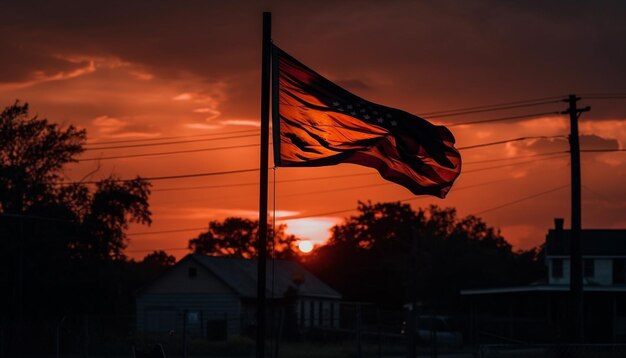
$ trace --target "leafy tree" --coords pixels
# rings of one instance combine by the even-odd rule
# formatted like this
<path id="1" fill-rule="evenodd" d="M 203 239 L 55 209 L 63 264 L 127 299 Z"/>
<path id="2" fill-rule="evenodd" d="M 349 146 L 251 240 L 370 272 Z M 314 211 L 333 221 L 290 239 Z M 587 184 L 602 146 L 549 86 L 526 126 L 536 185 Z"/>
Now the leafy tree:
<path id="1" fill-rule="evenodd" d="M 61 171 L 64 165 L 76 161 L 76 156 L 82 153 L 87 133 L 72 126 L 62 129 L 45 119 L 40 119 L 36 117 L 30 118 L 28 114 L 29 110 L 28 104 L 16 103 L 4 109 L 0 115 L 0 212 L 7 213 L 22 213 L 33 205 L 43 202 L 53 201 L 57 190 L 55 184 L 61 180 Z"/>
<path id="2" fill-rule="evenodd" d="M 148 266 L 164 268 L 170 267 L 174 265 L 176 261 L 175 257 L 166 253 L 166 252 L 162 250 L 157 250 L 159 251 L 154 251 L 144 257 L 141 263 Z"/>
<path id="3" fill-rule="evenodd" d="M 221 222 L 216 220 L 209 222 L 207 231 L 190 240 L 188 246 L 194 253 L 209 255 L 224 256 L 243 258 L 252 258 L 257 256 L 257 251 L 256 247 L 258 239 L 259 224 L 257 220 L 235 217 L 230 217 Z M 299 239 L 293 235 L 285 234 L 286 225 L 282 224 L 277 226 L 275 230 L 268 223 L 268 253 L 273 253 L 274 258 L 292 258 L 296 256 L 295 245 Z"/>
<path id="4" fill-rule="evenodd" d="M 495 228 L 490 227 L 479 218 L 472 216 L 459 219 L 455 209 L 433 206 L 415 211 L 409 205 L 398 202 L 384 203 L 358 202 L 357 215 L 347 218 L 344 223 L 334 227 L 328 244 L 317 249 L 305 262 L 308 267 L 326 281 L 343 293 L 346 299 L 353 300 L 372 301 L 391 306 L 397 306 L 410 301 L 413 296 L 412 287 L 417 287 L 416 294 L 419 300 L 433 307 L 458 307 L 459 290 L 466 288 L 491 287 L 498 285 L 524 284 L 541 277 L 542 264 L 529 252 L 513 252 L 511 247 Z"/>
<path id="5" fill-rule="evenodd" d="M 123 252 L 127 245 L 127 239 L 125 232 L 128 228 L 129 223 L 133 222 L 143 224 L 150 224 L 151 222 L 148 199 L 149 195 L 149 183 L 140 178 L 129 181 L 119 182 L 112 178 L 98 182 L 96 192 L 88 196 L 87 203 L 91 204 L 85 210 L 81 219 L 82 234 L 73 245 L 75 256 L 84 259 L 97 259 L 101 260 L 112 259 L 120 260 L 125 258 Z"/>
<path id="6" fill-rule="evenodd" d="M 19 319 L 26 311 L 30 314 L 66 314 L 77 310 L 113 307 L 116 302 L 124 299 L 125 259 L 123 252 L 128 240 L 125 232 L 131 222 L 150 224 L 150 213 L 148 205 L 149 183 L 140 178 L 129 181 L 119 181 L 112 177 L 102 180 L 92 189 L 81 183 L 64 183 L 63 169 L 68 163 L 76 162 L 86 140 L 86 132 L 73 126 L 62 128 L 46 119 L 30 117 L 28 104 L 15 103 L 0 112 L 0 238 L 0 291 L 8 293 L 0 298 L 0 306 L 16 308 L 5 312 Z M 45 302 L 41 300 L 41 292 L 48 292 Z"/>

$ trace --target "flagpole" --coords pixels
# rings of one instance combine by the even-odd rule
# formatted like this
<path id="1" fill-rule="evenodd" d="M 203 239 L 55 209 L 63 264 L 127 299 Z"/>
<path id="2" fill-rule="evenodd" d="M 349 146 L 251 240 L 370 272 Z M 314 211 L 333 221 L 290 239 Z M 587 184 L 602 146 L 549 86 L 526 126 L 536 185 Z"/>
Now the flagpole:
<path id="1" fill-rule="evenodd" d="M 261 139 L 260 162 L 259 230 L 259 235 L 257 245 L 258 261 L 257 284 L 257 326 L 256 349 L 256 358 L 263 358 L 265 355 L 266 301 L 266 274 L 268 221 L 267 217 L 268 205 L 268 172 L 269 150 L 269 120 L 270 86 L 271 42 L 271 12 L 263 12 L 262 55 L 261 88 Z"/>

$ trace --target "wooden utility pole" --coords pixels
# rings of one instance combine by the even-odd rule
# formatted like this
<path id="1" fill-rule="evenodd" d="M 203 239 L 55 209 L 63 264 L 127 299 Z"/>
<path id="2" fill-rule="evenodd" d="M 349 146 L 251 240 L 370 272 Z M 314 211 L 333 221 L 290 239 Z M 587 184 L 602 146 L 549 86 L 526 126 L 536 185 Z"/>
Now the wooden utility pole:
<path id="1" fill-rule="evenodd" d="M 567 100 L 569 108 L 561 113 L 570 115 L 570 134 L 569 138 L 571 161 L 571 225 L 570 248 L 570 282 L 571 306 L 573 321 L 573 333 L 572 337 L 576 343 L 584 343 L 584 312 L 583 289 L 583 261 L 582 257 L 581 218 L 581 177 L 580 154 L 579 136 L 578 127 L 578 119 L 582 112 L 590 111 L 590 107 L 586 107 L 581 109 L 577 109 L 577 102 L 580 98 L 575 95 L 570 95 Z"/>
<path id="2" fill-rule="evenodd" d="M 267 243 L 268 222 L 267 218 L 268 204 L 268 172 L 269 150 L 269 121 L 270 87 L 271 43 L 271 12 L 263 12 L 262 52 L 261 100 L 261 139 L 260 162 L 260 185 L 259 208 L 259 234 L 257 246 L 258 259 L 257 276 L 257 319 L 256 358 L 265 358 L 266 298 L 266 277 Z"/>

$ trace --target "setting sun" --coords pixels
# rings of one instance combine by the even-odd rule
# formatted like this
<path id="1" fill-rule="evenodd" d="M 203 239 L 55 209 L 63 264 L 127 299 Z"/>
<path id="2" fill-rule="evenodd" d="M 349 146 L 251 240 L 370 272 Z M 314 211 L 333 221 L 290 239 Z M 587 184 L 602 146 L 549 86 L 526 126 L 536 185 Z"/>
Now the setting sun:
<path id="1" fill-rule="evenodd" d="M 300 242 L 299 240 L 298 246 L 299 250 L 304 253 L 308 253 L 312 251 L 313 249 L 313 245 L 311 241 L 307 240 L 301 240 Z"/>

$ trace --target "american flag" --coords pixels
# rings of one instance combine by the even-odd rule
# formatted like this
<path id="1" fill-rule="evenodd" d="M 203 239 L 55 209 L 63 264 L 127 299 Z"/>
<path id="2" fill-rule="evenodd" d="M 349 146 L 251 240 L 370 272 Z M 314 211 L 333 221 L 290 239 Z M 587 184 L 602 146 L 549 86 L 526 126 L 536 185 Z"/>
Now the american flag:
<path id="1" fill-rule="evenodd" d="M 461 158 L 459 152 L 454 148 L 455 138 L 445 126 L 436 126 L 421 118 L 401 110 L 373 103 L 349 92 L 310 69 L 274 45 L 272 56 L 274 89 L 273 100 L 274 155 L 276 165 L 287 167 L 311 167 L 350 163 L 375 168 L 385 179 L 404 186 L 416 195 L 427 194 L 444 198 L 461 171 Z"/>

